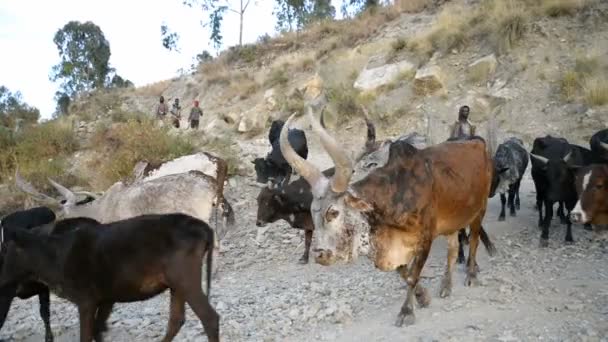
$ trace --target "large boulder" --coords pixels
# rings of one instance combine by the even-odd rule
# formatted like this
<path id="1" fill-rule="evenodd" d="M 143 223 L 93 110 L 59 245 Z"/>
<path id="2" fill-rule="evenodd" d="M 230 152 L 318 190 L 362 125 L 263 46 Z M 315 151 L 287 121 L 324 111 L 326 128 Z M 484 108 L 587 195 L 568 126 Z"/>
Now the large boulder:
<path id="1" fill-rule="evenodd" d="M 471 81 L 478 82 L 485 82 L 494 75 L 498 63 L 496 58 L 494 54 L 491 54 L 475 61 L 469 65 L 467 70 L 468 76 Z"/>
<path id="2" fill-rule="evenodd" d="M 304 83 L 299 89 L 303 92 L 305 98 L 309 100 L 315 99 L 321 95 L 323 91 L 323 81 L 320 76 L 317 74 L 311 78 Z"/>
<path id="3" fill-rule="evenodd" d="M 238 132 L 242 133 L 260 131 L 264 129 L 269 118 L 269 112 L 265 105 L 259 105 L 251 109 L 242 113 L 240 122 L 238 126 Z"/>
<path id="4" fill-rule="evenodd" d="M 430 95 L 444 89 L 444 76 L 442 71 L 440 67 L 436 65 L 426 67 L 422 68 L 417 71 L 414 78 L 414 92 L 418 95 Z"/>
<path id="5" fill-rule="evenodd" d="M 368 90 L 372 90 L 384 85 L 392 83 L 400 74 L 412 72 L 415 70 L 415 66 L 411 63 L 405 60 L 395 63 L 376 66 L 377 62 L 377 58 L 371 58 L 363 71 L 359 75 L 354 84 L 355 88 L 363 91 Z"/>

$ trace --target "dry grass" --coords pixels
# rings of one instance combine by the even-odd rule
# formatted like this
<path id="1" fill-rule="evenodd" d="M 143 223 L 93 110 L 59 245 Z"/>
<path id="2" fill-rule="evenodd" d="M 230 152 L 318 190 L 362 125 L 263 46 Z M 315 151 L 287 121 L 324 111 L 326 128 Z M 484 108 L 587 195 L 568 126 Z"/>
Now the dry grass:
<path id="1" fill-rule="evenodd" d="M 608 104 L 608 78 L 605 74 L 600 76 L 590 77 L 585 80 L 583 84 L 584 101 L 590 106 L 600 106 Z"/>
<path id="2" fill-rule="evenodd" d="M 205 151 L 216 154 L 226 161 L 228 165 L 228 176 L 232 176 L 240 173 L 242 159 L 239 158 L 240 154 L 238 148 L 238 144 L 236 144 L 236 138 L 227 133 L 220 138 L 213 138 L 206 141 L 200 148 Z"/>
<path id="3" fill-rule="evenodd" d="M 428 7 L 433 6 L 434 2 L 433 0 L 396 0 L 395 3 L 396 9 L 401 12 L 412 13 L 417 13 L 422 11 Z"/>
<path id="4" fill-rule="evenodd" d="M 139 96 L 149 96 L 160 97 L 166 90 L 170 84 L 172 80 L 165 80 L 146 85 L 135 89 L 134 93 Z"/>
<path id="5" fill-rule="evenodd" d="M 71 127 L 71 123 L 66 120 L 54 120 L 38 125 L 25 128 L 21 134 L 15 136 L 11 135 L 2 140 L 2 146 L 0 146 L 0 181 L 4 183 L 14 176 L 15 170 L 18 166 L 21 174 L 34 183 L 34 185 L 45 191 L 51 190 L 47 177 L 57 180 L 70 186 L 81 181 L 65 172 L 68 166 L 67 159 L 78 147 L 77 141 Z"/>
<path id="6" fill-rule="evenodd" d="M 307 56 L 300 59 L 295 63 L 297 70 L 297 71 L 309 73 L 314 72 L 316 68 L 316 64 L 315 60 L 311 57 Z"/>
<path id="7" fill-rule="evenodd" d="M 189 154 L 194 153 L 194 146 L 188 139 L 178 136 L 167 135 L 168 128 L 158 126 L 156 120 L 130 120 L 126 123 L 114 124 L 110 127 L 98 130 L 92 139 L 92 144 L 100 154 L 100 159 L 94 160 L 92 167 L 96 167 L 99 171 L 99 175 L 103 178 L 104 185 L 109 186 L 117 181 L 131 176 L 133 168 L 138 161 L 145 160 L 151 163 L 159 163 Z"/>
<path id="8" fill-rule="evenodd" d="M 561 97 L 564 101 L 569 102 L 574 101 L 578 93 L 580 87 L 580 83 L 579 74 L 574 71 L 569 71 L 565 73 L 560 81 L 560 93 Z"/>
<path id="9" fill-rule="evenodd" d="M 511 49 L 523 36 L 526 30 L 526 26 L 532 15 L 526 2 L 522 0 L 485 0 L 480 5 L 473 7 L 456 4 L 452 5 L 446 5 L 431 28 L 421 35 L 412 39 L 408 45 L 410 49 L 423 56 L 429 57 L 436 52 L 444 53 L 454 49 L 458 50 L 464 48 L 471 40 L 480 39 L 494 48 L 496 53 L 504 53 Z"/>
<path id="10" fill-rule="evenodd" d="M 543 0 L 541 6 L 542 12 L 551 17 L 556 17 L 568 15 L 573 15 L 582 10 L 589 4 L 589 0 Z"/>
<path id="11" fill-rule="evenodd" d="M 288 65 L 282 65 L 272 69 L 267 76 L 263 84 L 267 87 L 281 86 L 285 86 L 289 82 L 288 73 Z"/>

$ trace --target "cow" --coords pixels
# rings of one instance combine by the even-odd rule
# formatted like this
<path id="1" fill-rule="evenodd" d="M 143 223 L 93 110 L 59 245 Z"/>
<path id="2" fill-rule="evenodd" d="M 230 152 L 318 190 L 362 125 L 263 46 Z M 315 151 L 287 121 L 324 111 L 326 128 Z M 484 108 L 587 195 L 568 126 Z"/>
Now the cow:
<path id="1" fill-rule="evenodd" d="M 582 168 L 577 172 L 576 179 L 576 187 L 578 196 L 578 200 L 570 215 L 572 221 L 576 223 L 602 225 L 608 224 L 608 164 L 594 164 Z"/>
<path id="2" fill-rule="evenodd" d="M 44 284 L 34 281 L 24 281 L 26 282 L 16 283 L 11 286 L 0 288 L 0 330 L 4 324 L 14 298 L 27 299 L 37 295 L 39 302 L 39 312 L 45 327 L 45 342 L 51 342 L 54 340 L 50 322 L 50 291 Z M 56 217 L 53 211 L 47 207 L 36 207 L 25 210 L 16 211 L 3 217 L 0 221 L 0 265 L 4 264 L 4 260 L 7 246 L 15 232 L 19 230 L 28 230 L 54 222 Z"/>
<path id="3" fill-rule="evenodd" d="M 35 279 L 47 284 L 52 292 L 76 305 L 79 313 L 81 342 L 102 341 L 102 334 L 115 303 L 123 303 L 146 300 L 171 289 L 171 307 L 168 328 L 163 341 L 172 341 L 185 321 L 185 302 L 189 305 L 203 325 L 209 341 L 219 342 L 219 316 L 208 301 L 211 282 L 210 273 L 213 256 L 214 233 L 207 223 L 186 214 L 173 213 L 169 214 L 143 215 L 104 224 L 90 218 L 81 217 L 64 219 L 55 224 L 50 234 L 37 234 L 33 232 L 18 230 L 9 244 L 0 276 L 0 289 L 24 281 Z M 207 296 L 202 289 L 202 267 L 205 254 L 207 267 Z"/>
<path id="4" fill-rule="evenodd" d="M 368 255 L 374 262 L 375 267 L 383 271 L 403 270 L 411 264 L 408 270 L 400 273 L 408 283 L 407 297 L 396 321 L 397 326 L 413 324 L 415 320 L 413 300 L 417 296 L 418 304 L 428 305 L 422 286 L 419 282 L 420 274 L 428 256 L 433 240 L 440 235 L 448 236 L 448 261 L 439 296 L 445 297 L 450 295 L 452 286 L 451 274 L 455 263 L 458 246 L 458 230 L 469 225 L 471 231 L 468 268 L 465 284 L 469 286 L 477 284 L 476 256 L 481 225 L 486 209 L 493 171 L 491 157 L 482 138 L 444 143 L 419 150 L 405 142 L 396 142 L 390 145 L 388 163 L 374 170 L 361 180 L 351 183 L 352 163 L 338 144 L 313 117 L 312 109 L 308 107 L 308 114 L 324 148 L 335 164 L 335 174 L 330 178 L 323 175 L 315 165 L 297 155 L 287 140 L 287 130 L 294 116 L 288 119 L 280 134 L 281 149 L 286 160 L 311 186 L 312 193 L 311 214 L 315 230 L 312 247 L 316 263 L 328 266 L 340 261 L 351 261 L 357 257 L 364 241 L 362 237 L 368 232 L 371 249 Z"/>
<path id="5" fill-rule="evenodd" d="M 252 161 L 256 174 L 256 179 L 258 183 L 268 184 L 272 186 L 288 184 L 293 170 L 285 160 L 280 150 L 278 136 L 278 134 L 285 123 L 279 120 L 275 120 L 272 124 L 269 133 L 269 139 L 272 149 L 265 158 L 257 158 Z M 299 129 L 293 129 L 289 131 L 289 140 L 297 152 L 302 158 L 306 159 L 308 155 L 308 147 L 305 132 Z"/>
<path id="6" fill-rule="evenodd" d="M 504 193 L 508 193 L 508 203 L 510 212 L 510 216 L 516 216 L 516 210 L 520 210 L 520 200 L 519 191 L 522 179 L 528 166 L 528 153 L 523 144 L 522 140 L 515 137 L 511 137 L 501 144 L 498 147 L 494 157 L 494 170 L 490 198 L 494 197 L 496 192 L 500 193 L 501 206 L 501 210 L 497 221 L 505 221 L 505 206 L 507 199 Z"/>
<path id="7" fill-rule="evenodd" d="M 302 264 L 307 264 L 309 260 L 309 254 L 314 228 L 310 212 L 310 205 L 312 201 L 312 194 L 308 183 L 303 177 L 281 187 L 264 187 L 258 195 L 257 200 L 258 207 L 257 212 L 256 226 L 261 227 L 279 220 L 283 220 L 289 223 L 292 228 L 301 229 L 305 231 L 305 241 L 304 252 L 298 262 Z M 363 152 L 359 155 L 358 162 L 354 169 L 353 177 L 361 177 L 377 167 L 384 165 L 388 156 L 388 148 L 393 140 L 387 140 L 377 143 L 375 136 L 375 128 L 372 122 L 366 116 L 367 132 L 367 138 Z M 400 141 L 405 141 L 419 148 L 426 143 L 426 137 L 414 132 L 396 139 Z M 333 176 L 334 168 L 332 167 L 322 172 L 327 177 Z M 324 125 L 322 113 L 321 115 L 321 124 Z"/>
<path id="8" fill-rule="evenodd" d="M 189 171 L 184 173 L 170 174 L 157 178 L 145 181 L 140 181 L 129 184 L 118 182 L 113 185 L 101 196 L 86 204 L 78 205 L 77 201 L 79 193 L 73 191 L 49 178 L 50 184 L 66 199 L 63 203 L 57 199 L 41 193 L 31 184 L 21 178 L 16 170 L 16 181 L 17 187 L 52 208 L 58 208 L 60 217 L 64 218 L 79 217 L 89 217 L 103 223 L 107 223 L 144 214 L 156 214 L 179 212 L 193 216 L 206 222 L 211 222 L 217 202 L 218 184 L 217 179 L 198 171 Z M 235 224 L 234 213 L 228 201 L 222 195 L 223 201 L 222 212 L 224 231 L 228 230 Z M 219 254 L 217 243 L 221 235 L 217 232 L 221 227 L 216 227 L 215 231 L 216 241 L 214 252 L 217 258 Z M 217 265 L 213 271 L 214 277 L 218 270 Z M 215 213 L 216 220 L 219 214 Z"/>
<path id="9" fill-rule="evenodd" d="M 591 164 L 591 151 L 580 146 L 568 143 L 565 139 L 548 136 L 542 138 L 536 138 L 530 155 L 532 159 L 532 175 L 537 193 L 537 200 L 542 231 L 540 241 L 540 247 L 548 247 L 549 228 L 551 223 L 553 206 L 554 202 L 563 202 L 566 210 L 565 223 L 567 227 L 565 238 L 565 243 L 569 244 L 574 242 L 571 229 L 570 213 L 578 200 L 575 185 L 575 173 L 577 168 Z M 542 216 L 542 205 L 543 201 L 546 209 L 544 220 Z M 590 225 L 586 225 L 586 229 L 590 229 Z"/>
<path id="10" fill-rule="evenodd" d="M 592 135 L 589 141 L 590 148 L 593 156 L 593 163 L 601 164 L 608 163 L 608 127 L 607 129 L 603 129 L 599 131 Z"/>

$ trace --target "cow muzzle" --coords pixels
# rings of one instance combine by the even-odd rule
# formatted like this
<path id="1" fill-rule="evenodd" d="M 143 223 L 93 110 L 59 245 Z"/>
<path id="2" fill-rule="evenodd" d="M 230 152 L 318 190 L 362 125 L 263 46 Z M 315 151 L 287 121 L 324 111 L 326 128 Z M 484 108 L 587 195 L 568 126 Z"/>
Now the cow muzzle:
<path id="1" fill-rule="evenodd" d="M 330 250 L 324 249 L 316 249 L 312 251 L 315 253 L 315 262 L 324 266 L 328 266 L 332 265 L 335 261 L 335 257 L 334 253 Z"/>
<path id="2" fill-rule="evenodd" d="M 574 223 L 582 224 L 583 223 L 587 223 L 587 219 L 585 213 L 581 211 L 572 211 L 570 215 L 570 220 Z"/>

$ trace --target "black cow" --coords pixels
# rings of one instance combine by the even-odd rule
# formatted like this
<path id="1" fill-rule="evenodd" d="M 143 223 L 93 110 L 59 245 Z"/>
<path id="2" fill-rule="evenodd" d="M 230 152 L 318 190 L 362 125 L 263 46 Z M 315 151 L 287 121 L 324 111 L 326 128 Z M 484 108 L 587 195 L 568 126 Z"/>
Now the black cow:
<path id="1" fill-rule="evenodd" d="M 491 190 L 490 197 L 494 197 L 496 192 L 500 193 L 501 205 L 501 211 L 498 218 L 499 221 L 505 221 L 505 205 L 507 201 L 505 194 L 508 191 L 508 202 L 511 216 L 516 216 L 516 209 L 520 210 L 520 201 L 519 190 L 522 179 L 528 165 L 528 154 L 523 145 L 523 141 L 515 137 L 511 137 L 503 143 L 499 145 L 494 157 L 494 171 Z"/>
<path id="2" fill-rule="evenodd" d="M 29 279 L 39 279 L 50 286 L 53 292 L 77 305 L 79 313 L 81 342 L 102 341 L 102 335 L 114 304 L 146 300 L 163 292 L 167 289 L 171 289 L 171 310 L 166 334 L 162 341 L 172 341 L 185 321 L 185 302 L 189 305 L 201 322 L 210 342 L 219 342 L 219 316 L 208 302 L 214 239 L 214 232 L 205 222 L 184 214 L 165 214 L 161 215 L 143 215 L 106 224 L 102 224 L 90 218 L 72 218 L 59 221 L 54 225 L 52 234 L 42 235 L 22 230 L 17 231 L 12 242 L 8 246 L 0 280 L 0 288 Z M 202 290 L 202 266 L 205 255 L 207 265 L 207 297 Z"/>
<path id="3" fill-rule="evenodd" d="M 257 182 L 265 184 L 269 182 L 276 185 L 287 184 L 291 178 L 292 169 L 284 158 L 281 152 L 278 137 L 283 126 L 284 122 L 280 120 L 274 120 L 270 129 L 268 138 L 272 148 L 270 153 L 264 158 L 257 158 L 251 162 L 255 165 Z M 299 129 L 290 129 L 288 135 L 288 139 L 296 151 L 302 158 L 306 159 L 308 155 L 308 147 L 305 132 Z"/>
<path id="4" fill-rule="evenodd" d="M 45 327 L 45 342 L 53 342 L 53 336 L 50 324 L 50 292 L 47 286 L 38 282 L 32 281 L 25 281 L 20 283 L 16 283 L 6 287 L 0 288 L 0 329 L 2 328 L 14 298 L 27 299 L 38 294 L 39 304 L 39 311 Z M 53 211 L 46 207 L 36 207 L 26 210 L 16 211 L 4 217 L 0 222 L 0 265 L 4 265 L 4 259 L 8 245 L 18 231 L 23 230 L 30 230 L 36 227 L 46 225 L 55 221 L 56 217 Z"/>
<path id="5" fill-rule="evenodd" d="M 589 141 L 590 147 L 593 157 L 593 163 L 600 164 L 604 164 L 608 163 L 608 129 L 603 129 L 593 134 Z"/>
<path id="6" fill-rule="evenodd" d="M 299 261 L 300 264 L 307 264 L 309 260 L 309 253 L 314 227 L 310 212 L 310 207 L 312 200 L 312 195 L 309 184 L 304 178 L 299 178 L 293 182 L 285 185 L 281 188 L 273 187 L 266 187 L 261 190 L 257 198 L 258 208 L 257 213 L 256 226 L 261 227 L 279 220 L 284 220 L 289 223 L 292 228 L 301 229 L 305 231 L 305 249 L 303 254 Z M 332 176 L 334 172 L 334 168 L 330 168 L 323 172 L 327 177 Z"/>
<path id="7" fill-rule="evenodd" d="M 539 211 L 539 224 L 542 229 L 540 244 L 542 248 L 548 246 L 548 235 L 553 213 L 553 203 L 562 201 L 568 213 L 563 220 L 567 226 L 567 230 L 565 238 L 566 243 L 573 243 L 571 228 L 570 214 L 578 199 L 575 184 L 575 169 L 592 163 L 591 151 L 580 146 L 568 143 L 566 139 L 547 136 L 543 138 L 536 138 L 530 155 L 532 159 L 532 175 L 537 193 L 537 204 Z M 542 217 L 542 206 L 544 202 L 545 208 L 545 218 Z M 586 228 L 591 229 L 587 224 Z"/>

